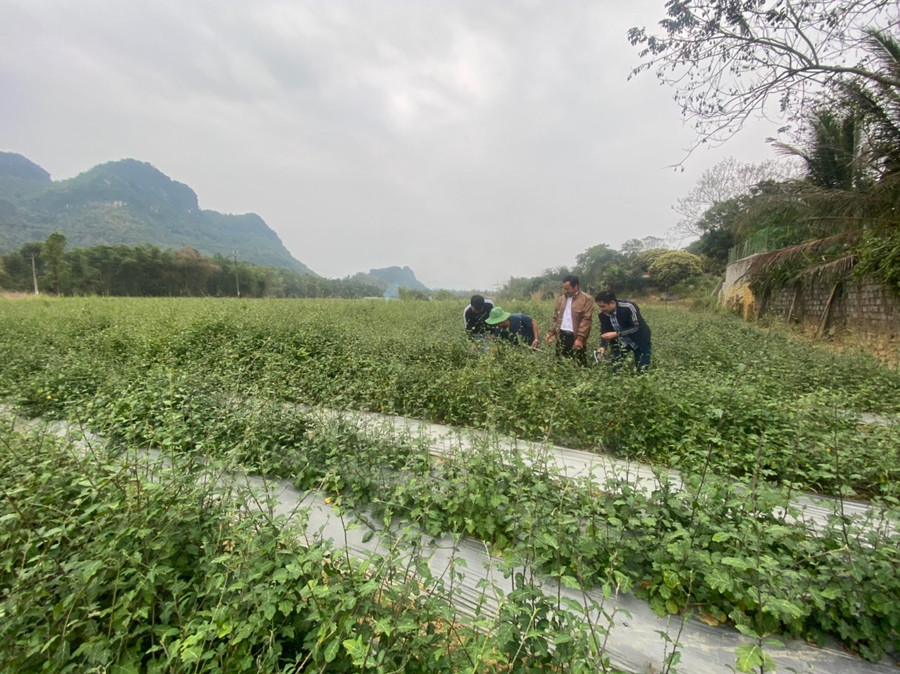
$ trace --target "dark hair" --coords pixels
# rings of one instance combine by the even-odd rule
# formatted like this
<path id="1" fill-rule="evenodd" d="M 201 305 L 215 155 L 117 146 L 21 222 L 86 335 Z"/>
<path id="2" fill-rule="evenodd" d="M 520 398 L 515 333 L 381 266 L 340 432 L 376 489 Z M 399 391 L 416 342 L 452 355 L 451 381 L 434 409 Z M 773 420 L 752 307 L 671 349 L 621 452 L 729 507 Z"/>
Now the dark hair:
<path id="1" fill-rule="evenodd" d="M 563 277 L 562 283 L 568 283 L 572 286 L 579 286 L 579 278 L 575 275 L 570 274 Z"/>
<path id="2" fill-rule="evenodd" d="M 485 299 L 481 294 L 476 294 L 471 297 L 470 302 L 471 307 L 477 311 L 481 311 L 485 304 Z"/>
<path id="3" fill-rule="evenodd" d="M 617 301 L 615 293 L 613 291 L 605 290 L 597 293 L 594 298 L 596 302 L 602 302 L 606 304 Z"/>

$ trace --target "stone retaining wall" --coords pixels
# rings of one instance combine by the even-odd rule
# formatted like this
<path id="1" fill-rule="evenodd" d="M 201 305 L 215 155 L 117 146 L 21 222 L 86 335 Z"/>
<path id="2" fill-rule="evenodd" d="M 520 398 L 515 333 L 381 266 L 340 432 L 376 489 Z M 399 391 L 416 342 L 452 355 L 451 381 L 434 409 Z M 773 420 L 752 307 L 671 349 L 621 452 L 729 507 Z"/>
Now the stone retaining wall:
<path id="1" fill-rule="evenodd" d="M 855 333 L 900 338 L 900 297 L 876 282 L 863 279 L 849 278 L 837 284 L 813 277 L 761 300 L 753 296 L 744 275 L 753 258 L 749 257 L 728 265 L 725 280 L 719 295 L 719 306 L 728 306 L 742 312 L 745 318 L 752 316 L 775 315 L 792 322 L 802 322 L 817 326 L 821 331 L 849 329 Z"/>

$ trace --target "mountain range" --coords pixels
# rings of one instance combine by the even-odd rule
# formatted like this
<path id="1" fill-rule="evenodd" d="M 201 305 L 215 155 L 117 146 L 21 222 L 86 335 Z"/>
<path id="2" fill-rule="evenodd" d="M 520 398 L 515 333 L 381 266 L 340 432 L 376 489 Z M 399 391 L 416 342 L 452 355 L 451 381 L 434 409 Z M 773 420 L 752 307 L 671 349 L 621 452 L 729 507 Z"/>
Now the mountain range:
<path id="1" fill-rule="evenodd" d="M 165 249 L 193 248 L 203 255 L 230 257 L 236 253 L 242 261 L 265 266 L 290 269 L 302 274 L 318 275 L 290 254 L 276 233 L 255 213 L 236 215 L 200 209 L 197 195 L 189 186 L 171 179 L 150 164 L 133 159 L 124 159 L 101 164 L 72 178 L 54 182 L 46 170 L 20 154 L 0 151 L 0 253 L 12 253 L 28 242 L 43 241 L 54 231 L 65 235 L 68 248 L 114 245 L 138 246 L 149 244 Z M 427 291 L 408 267 L 373 269 L 355 276 L 379 280 L 389 291 L 398 287 Z"/>

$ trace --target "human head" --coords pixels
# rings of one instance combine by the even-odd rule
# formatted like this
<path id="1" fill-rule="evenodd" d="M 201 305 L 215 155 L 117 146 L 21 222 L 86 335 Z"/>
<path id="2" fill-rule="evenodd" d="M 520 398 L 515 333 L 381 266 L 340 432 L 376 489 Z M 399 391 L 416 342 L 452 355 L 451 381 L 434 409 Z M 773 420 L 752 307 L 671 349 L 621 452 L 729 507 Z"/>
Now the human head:
<path id="1" fill-rule="evenodd" d="M 611 314 L 615 310 L 617 303 L 615 293 L 611 291 L 605 290 L 597 293 L 594 298 L 600 311 L 607 314 Z"/>
<path id="2" fill-rule="evenodd" d="M 509 312 L 505 312 L 501 307 L 494 307 L 491 311 L 487 319 L 485 319 L 485 323 L 489 325 L 501 327 L 508 327 L 510 314 Z"/>
<path id="3" fill-rule="evenodd" d="M 485 309 L 485 299 L 482 295 L 478 294 L 474 294 L 470 299 L 470 305 L 473 311 L 478 314 L 484 313 Z"/>
<path id="4" fill-rule="evenodd" d="M 579 280 L 577 276 L 569 274 L 563 277 L 562 282 L 563 291 L 566 297 L 572 297 L 579 290 Z"/>

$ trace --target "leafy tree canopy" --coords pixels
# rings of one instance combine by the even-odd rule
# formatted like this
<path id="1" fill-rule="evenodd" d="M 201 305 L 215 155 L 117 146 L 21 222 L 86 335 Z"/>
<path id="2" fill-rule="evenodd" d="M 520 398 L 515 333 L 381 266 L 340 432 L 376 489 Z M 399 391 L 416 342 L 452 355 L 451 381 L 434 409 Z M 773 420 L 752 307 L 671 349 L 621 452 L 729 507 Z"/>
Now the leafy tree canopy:
<path id="1" fill-rule="evenodd" d="M 610 268 L 618 266 L 623 260 L 621 253 L 604 244 L 598 244 L 587 249 L 576 257 L 576 263 L 575 272 L 579 277 L 581 287 L 597 289 L 610 285 L 606 275 Z"/>
<path id="2" fill-rule="evenodd" d="M 646 250 L 640 253 L 633 261 L 633 265 L 636 270 L 642 273 L 648 272 L 650 266 L 658 257 L 670 251 L 668 248 L 664 248 L 660 247 Z"/>
<path id="3" fill-rule="evenodd" d="M 649 267 L 649 273 L 652 281 L 662 287 L 667 289 L 682 281 L 702 275 L 703 271 L 700 258 L 684 251 L 667 251 L 657 257 Z"/>

